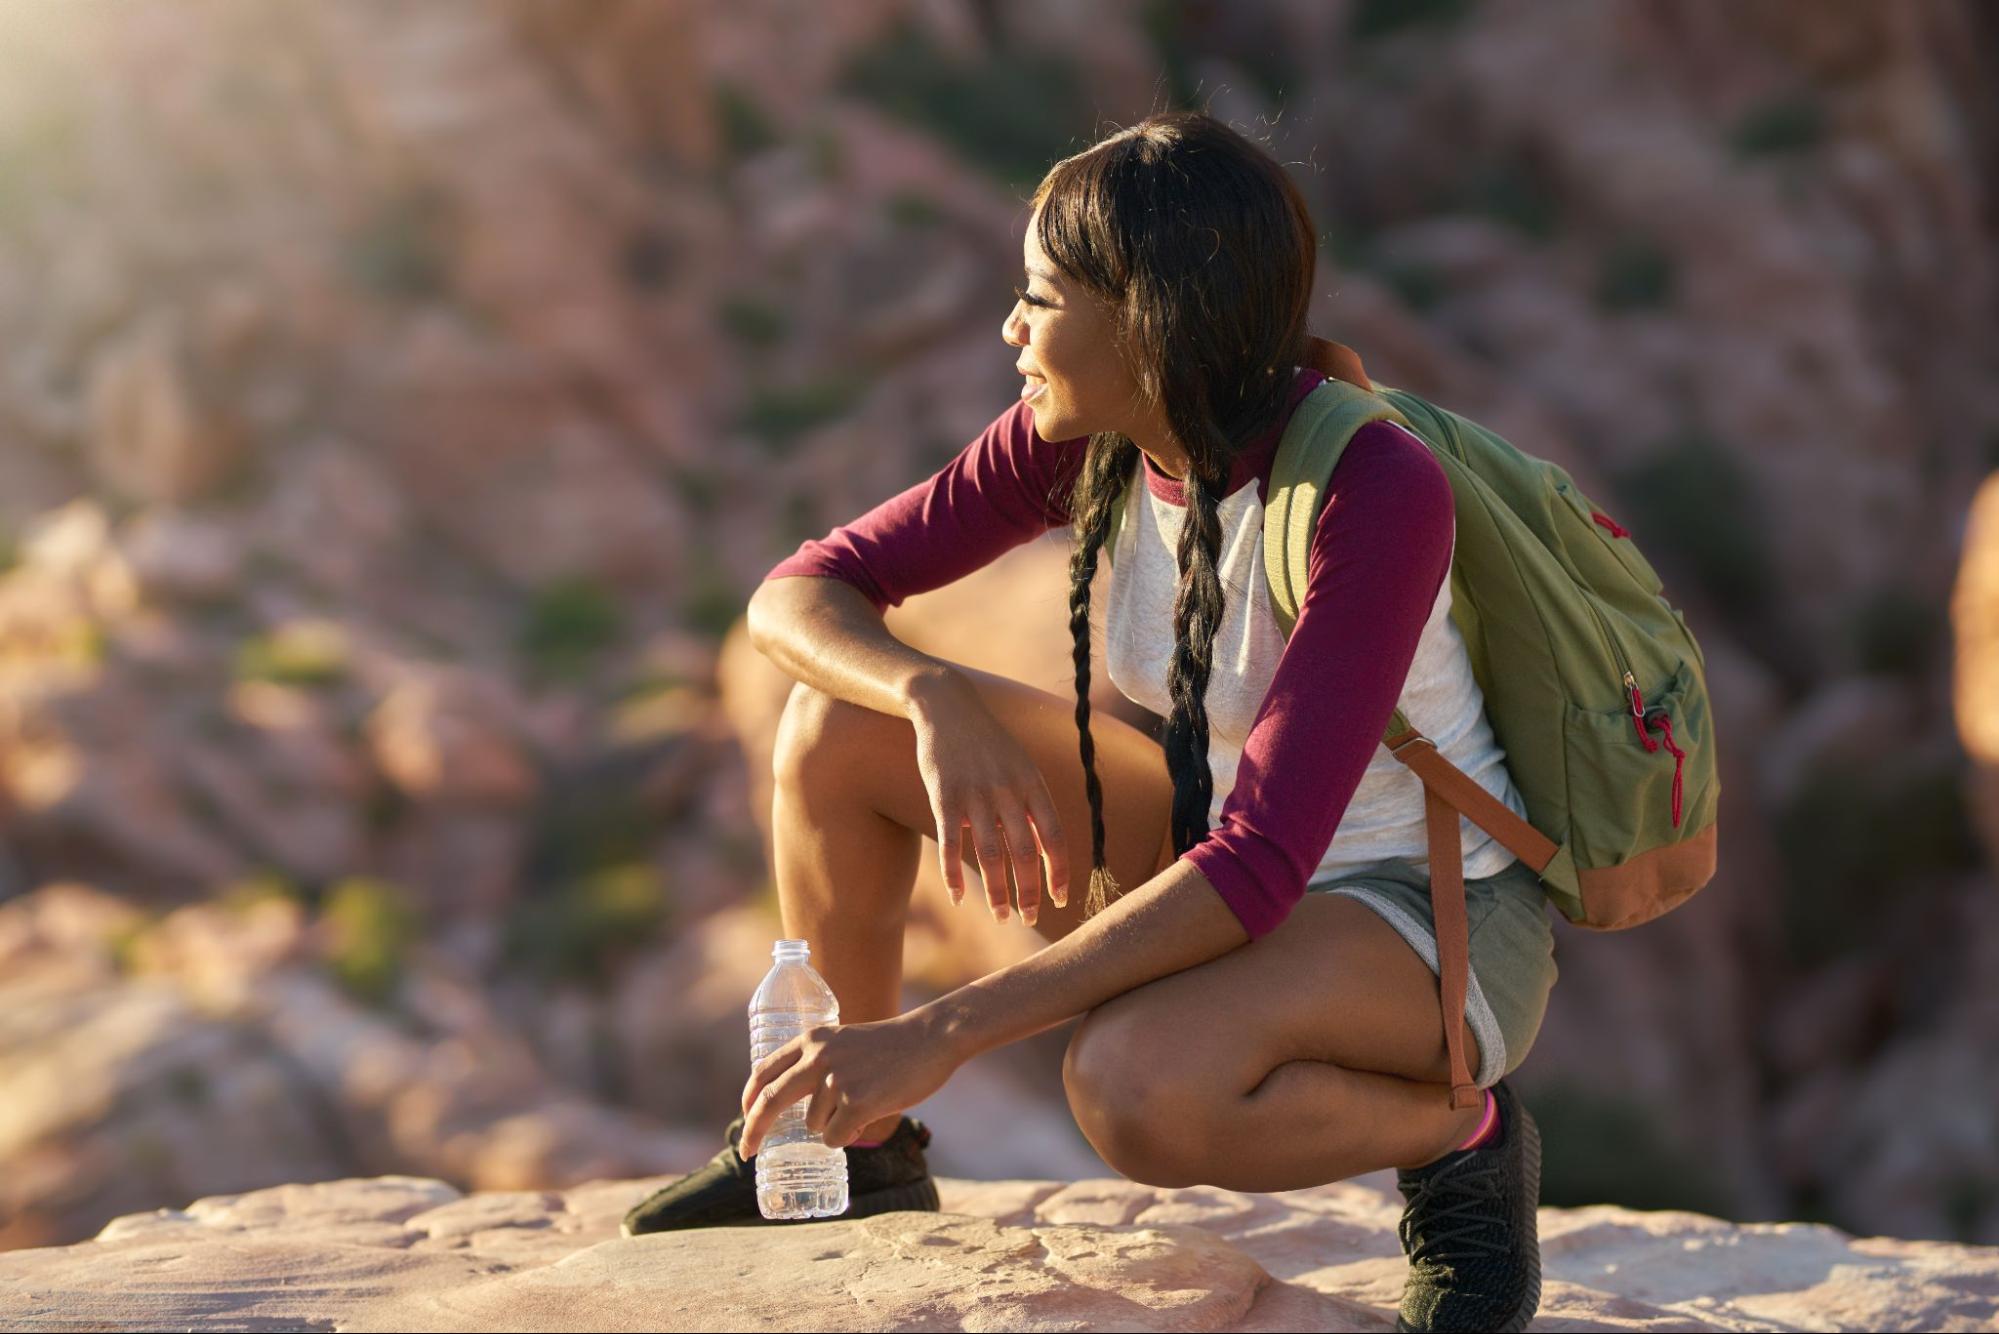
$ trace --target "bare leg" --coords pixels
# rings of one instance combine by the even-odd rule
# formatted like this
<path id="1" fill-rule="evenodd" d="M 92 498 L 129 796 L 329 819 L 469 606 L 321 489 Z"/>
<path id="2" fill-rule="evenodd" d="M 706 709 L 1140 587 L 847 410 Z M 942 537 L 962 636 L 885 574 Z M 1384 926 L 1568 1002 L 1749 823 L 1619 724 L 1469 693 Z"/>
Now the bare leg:
<path id="1" fill-rule="evenodd" d="M 858 707 L 800 683 L 791 694 L 776 737 L 772 821 L 776 883 L 786 935 L 809 941 L 814 965 L 840 1000 L 842 1022 L 870 1022 L 899 1014 L 903 936 L 923 838 L 936 835 L 928 797 L 916 764 L 914 729 L 906 719 Z M 1034 758 L 1049 786 L 1068 851 L 1073 883 L 1068 908 L 1056 908 L 1044 892 L 1036 929 L 1046 940 L 1058 939 L 1080 922 L 1090 858 L 1090 824 L 1072 702 L 1004 677 L 961 666 L 996 717 Z M 1103 791 L 1107 862 L 1122 886 L 1130 888 L 1152 875 L 1166 858 L 1171 789 L 1163 754 L 1155 742 L 1120 719 L 1093 713 L 1092 730 Z M 860 1138 L 876 1139 L 894 1132 L 900 1114 L 867 1125 Z M 980 894 L 970 882 L 960 911 L 983 912 Z M 1018 914 L 994 930 L 1017 929 Z"/>
<path id="2" fill-rule="evenodd" d="M 1449 1107 L 1448 1071 L 1435 975 L 1385 921 L 1349 898 L 1307 895 L 1277 931 L 1213 961 L 1136 988 L 1094 1009 L 1072 1038 L 1063 1073 L 1078 1122 L 1104 1159 L 1133 1179 L 1164 1186 L 1208 1184 L 1251 1192 L 1303 1188 L 1386 1167 L 1417 1167 L 1439 1158 L 1473 1133 L 1482 1110 Z M 1479 1044 L 1466 1026 L 1465 1051 L 1475 1069 Z"/>

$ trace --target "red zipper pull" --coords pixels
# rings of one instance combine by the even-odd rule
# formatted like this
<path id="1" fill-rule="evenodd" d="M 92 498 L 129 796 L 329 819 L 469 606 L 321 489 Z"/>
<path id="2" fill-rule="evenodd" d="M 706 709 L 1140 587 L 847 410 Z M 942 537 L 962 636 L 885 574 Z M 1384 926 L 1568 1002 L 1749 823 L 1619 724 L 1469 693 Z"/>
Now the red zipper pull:
<path id="1" fill-rule="evenodd" d="M 1649 752 L 1657 752 L 1659 743 L 1651 738 L 1646 728 L 1644 707 L 1641 694 L 1631 674 L 1627 672 L 1624 679 L 1629 692 L 1631 711 L 1635 730 L 1640 741 Z"/>
<path id="2" fill-rule="evenodd" d="M 1607 529 L 1613 538 L 1629 538 L 1629 530 L 1620 525 L 1606 514 L 1593 511 L 1591 516 L 1594 521 Z"/>
<path id="3" fill-rule="evenodd" d="M 1654 716 L 1644 719 L 1648 725 L 1652 725 L 1656 717 L 1656 725 L 1664 730 L 1664 745 L 1675 758 L 1675 769 L 1672 792 L 1672 824 L 1677 828 L 1680 824 L 1682 812 L 1682 784 L 1685 753 L 1674 741 L 1670 715 L 1662 708 L 1655 711 Z"/>

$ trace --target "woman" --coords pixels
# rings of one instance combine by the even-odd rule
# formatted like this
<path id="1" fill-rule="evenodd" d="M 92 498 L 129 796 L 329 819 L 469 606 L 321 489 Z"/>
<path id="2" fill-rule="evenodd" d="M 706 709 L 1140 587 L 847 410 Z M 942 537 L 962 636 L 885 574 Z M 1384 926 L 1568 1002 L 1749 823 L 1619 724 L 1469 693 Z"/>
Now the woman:
<path id="1" fill-rule="evenodd" d="M 1360 428 L 1337 466 L 1313 541 L 1308 589 L 1288 641 L 1272 617 L 1260 550 L 1271 463 L 1289 413 L 1321 379 L 1306 321 L 1315 275 L 1315 230 L 1299 192 L 1267 153 L 1201 112 L 1152 116 L 1055 165 L 1037 189 L 1023 243 L 1026 279 L 1001 331 L 1025 379 L 1021 397 L 945 469 L 777 565 L 749 604 L 757 647 L 797 679 L 776 740 L 773 824 L 785 934 L 807 940 L 845 1019 L 788 1043 L 754 1070 L 723 1152 L 631 1211 L 627 1232 L 762 1221 L 752 1197 L 753 1155 L 780 1111 L 809 1097 L 808 1126 L 849 1153 L 852 1214 L 939 1206 L 921 1154 L 930 1130 L 903 1115 L 971 1056 L 1081 1015 L 1063 1074 L 1078 1126 L 1107 1162 L 1139 1182 L 1269 1191 L 1306 1187 L 1393 1165 L 1408 1204 L 1399 1233 L 1412 1260 L 1400 1328 L 1520 1329 L 1538 1306 L 1538 1134 L 1503 1080 L 1533 1043 L 1554 978 L 1553 939 L 1538 878 L 1475 825 L 1462 825 L 1472 968 L 1464 1031 L 1481 1105 L 1450 1107 L 1420 782 L 1379 744 L 1395 704 L 1461 769 L 1523 816 L 1449 609 L 1454 504 L 1447 478 L 1421 441 L 1385 421 Z M 912 650 L 883 629 L 884 608 L 954 580 L 1061 523 L 1074 527 L 1070 602 L 1076 676 L 1074 701 Z M 991 913 L 1007 922 L 1013 881 L 1021 920 L 1051 942 L 1028 959 L 898 1015 L 903 924 L 923 834 L 935 835 L 954 903 L 976 859 Z M 1109 580 L 1108 670 L 1125 694 L 1168 718 L 1162 744 L 1089 708 L 1090 589 L 1121 493 L 1128 498 Z M 1070 875 L 1087 861 L 1089 894 L 1079 902 Z"/>

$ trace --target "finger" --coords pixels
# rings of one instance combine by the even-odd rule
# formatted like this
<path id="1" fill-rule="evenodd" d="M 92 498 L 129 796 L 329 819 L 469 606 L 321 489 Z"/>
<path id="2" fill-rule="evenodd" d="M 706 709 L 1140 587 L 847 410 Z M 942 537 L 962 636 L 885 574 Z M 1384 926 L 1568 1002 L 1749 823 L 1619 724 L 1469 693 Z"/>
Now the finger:
<path id="1" fill-rule="evenodd" d="M 811 1062 L 800 1062 L 762 1087 L 746 1114 L 745 1124 L 739 1140 L 738 1154 L 745 1159 L 754 1156 L 771 1126 L 786 1109 L 809 1094 L 822 1074 Z"/>
<path id="2" fill-rule="evenodd" d="M 1006 865 L 1007 855 L 1003 836 L 996 820 L 984 810 L 975 810 L 975 818 L 970 821 L 975 852 L 977 856 L 990 912 L 997 922 L 1005 922 L 1009 913 L 1007 872 Z"/>
<path id="3" fill-rule="evenodd" d="M 1031 927 L 1038 917 L 1041 895 L 1041 866 L 1036 841 L 1024 812 L 1016 803 L 1008 802 L 1002 809 L 1002 822 L 1011 857 L 1010 863 L 1018 895 L 1018 905 L 1023 923 Z"/>
<path id="4" fill-rule="evenodd" d="M 794 1038 L 756 1063 L 741 1095 L 741 1110 L 747 1116 L 753 1103 L 763 1088 L 772 1080 L 782 1074 L 801 1058 L 803 1049 L 802 1038 Z"/>
<path id="5" fill-rule="evenodd" d="M 835 1112 L 822 1136 L 824 1142 L 830 1147 L 847 1148 L 859 1137 L 869 1122 L 851 1102 L 843 1101 Z"/>
<path id="6" fill-rule="evenodd" d="M 829 1075 L 815 1086 L 806 1115 L 806 1127 L 816 1136 L 822 1136 L 838 1110 L 842 1096 L 833 1077 Z"/>
<path id="7" fill-rule="evenodd" d="M 1050 898 L 1057 907 L 1067 907 L 1069 900 L 1069 887 L 1066 843 L 1055 807 L 1044 781 L 1029 796 L 1029 810 L 1042 856 L 1046 859 Z"/>
<path id="8" fill-rule="evenodd" d="M 961 903 L 965 895 L 961 841 L 961 832 L 965 820 L 949 808 L 941 808 L 938 815 L 939 845 L 943 878 L 954 906 Z"/>

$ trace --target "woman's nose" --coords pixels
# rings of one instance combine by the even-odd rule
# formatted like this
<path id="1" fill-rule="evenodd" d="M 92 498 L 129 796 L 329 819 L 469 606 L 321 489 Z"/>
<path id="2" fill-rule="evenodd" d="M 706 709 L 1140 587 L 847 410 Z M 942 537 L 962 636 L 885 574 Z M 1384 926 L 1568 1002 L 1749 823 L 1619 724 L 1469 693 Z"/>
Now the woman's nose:
<path id="1" fill-rule="evenodd" d="M 1024 339 L 1016 337 L 1014 333 L 1015 326 L 1022 323 L 1019 315 L 1020 307 L 1017 301 L 1015 305 L 1009 312 L 1002 322 L 1002 338 L 1005 343 L 1011 346 L 1018 347 L 1024 346 Z"/>

